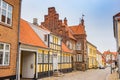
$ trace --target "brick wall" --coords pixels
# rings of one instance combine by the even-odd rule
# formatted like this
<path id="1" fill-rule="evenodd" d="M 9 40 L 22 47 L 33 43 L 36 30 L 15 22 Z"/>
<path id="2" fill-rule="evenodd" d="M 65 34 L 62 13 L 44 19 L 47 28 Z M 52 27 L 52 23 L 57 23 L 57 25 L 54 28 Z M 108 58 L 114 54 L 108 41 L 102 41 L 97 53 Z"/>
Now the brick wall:
<path id="1" fill-rule="evenodd" d="M 20 0 L 3 0 L 13 6 L 13 12 L 12 16 L 13 14 L 12 19 L 12 26 L 10 27 L 11 26 L 7 26 L 5 25 L 0 23 L 0 42 L 7 43 L 11 44 L 10 45 L 10 62 L 9 66 L 0 66 L 0 77 L 2 77 L 11 76 L 16 74 L 16 62 L 17 48 L 18 44 L 17 46 L 18 38 L 18 25 L 19 11 L 19 6 Z"/>

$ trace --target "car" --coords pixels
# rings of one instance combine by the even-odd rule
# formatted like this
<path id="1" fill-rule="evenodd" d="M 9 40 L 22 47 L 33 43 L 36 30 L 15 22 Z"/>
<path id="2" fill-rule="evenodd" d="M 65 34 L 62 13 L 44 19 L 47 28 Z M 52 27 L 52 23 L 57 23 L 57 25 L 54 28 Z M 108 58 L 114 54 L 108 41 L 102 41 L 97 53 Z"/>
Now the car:
<path id="1" fill-rule="evenodd" d="M 105 68 L 102 64 L 101 66 L 100 64 L 99 69 L 105 69 Z"/>

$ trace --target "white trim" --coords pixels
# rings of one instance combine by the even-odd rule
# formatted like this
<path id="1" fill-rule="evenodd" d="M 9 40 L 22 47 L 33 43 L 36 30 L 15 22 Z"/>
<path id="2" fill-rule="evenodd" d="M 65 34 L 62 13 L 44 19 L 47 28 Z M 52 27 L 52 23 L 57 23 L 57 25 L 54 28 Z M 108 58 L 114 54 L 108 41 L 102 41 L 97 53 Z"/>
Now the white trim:
<path id="1" fill-rule="evenodd" d="M 3 44 L 3 50 L 0 50 L 2 53 L 3 51 L 3 60 L 1 65 L 0 63 L 0 66 L 8 66 L 10 62 L 9 63 L 10 59 L 10 44 L 6 43 L 4 43 L 0 42 L 0 44 Z M 8 52 L 8 64 L 6 64 L 4 63 L 5 59 L 6 52 Z M 9 50 L 5 50 L 7 44 L 8 46 L 9 44 Z"/>
<path id="2" fill-rule="evenodd" d="M 36 55 L 35 61 L 36 59 L 36 64 L 35 62 L 36 68 L 35 67 L 36 71 L 35 73 L 37 74 L 35 75 L 37 79 L 38 77 L 38 48 L 32 49 L 27 48 L 29 47 L 23 48 L 20 47 L 20 54 L 19 54 L 20 58 L 22 57 L 20 55 L 21 55 L 21 51 L 25 51 L 36 52 L 35 56 Z M 21 66 L 19 66 L 19 71 L 18 70 L 19 73 L 18 73 L 20 77 L 20 68 Z M 19 61 L 19 65 L 20 65 L 20 62 L 22 60 L 18 59 L 21 60 Z"/>
<path id="3" fill-rule="evenodd" d="M 0 6 L 1 10 L 0 17 L 0 22 L 9 26 L 13 25 L 12 24 L 12 18 L 13 15 L 12 14 L 13 12 L 13 7 L 9 4 L 6 2 L 2 0 L 1 1 L 1 5 Z M 2 11 L 5 10 L 6 11 L 5 18 L 5 22 L 2 22 L 2 16 L 1 18 L 2 14 Z M 7 23 L 8 12 L 9 13 L 12 15 L 11 17 L 10 20 L 10 24 Z M 1 7 L 3 6 L 3 2 L 7 4 L 6 8 Z M 9 12 L 8 7 L 11 7 L 12 9 L 12 11 L 10 11 Z"/>
<path id="4" fill-rule="evenodd" d="M 29 49 L 25 48 L 27 49 L 23 48 L 20 48 L 21 51 L 26 51 L 37 52 L 37 50 L 33 50 Z"/>

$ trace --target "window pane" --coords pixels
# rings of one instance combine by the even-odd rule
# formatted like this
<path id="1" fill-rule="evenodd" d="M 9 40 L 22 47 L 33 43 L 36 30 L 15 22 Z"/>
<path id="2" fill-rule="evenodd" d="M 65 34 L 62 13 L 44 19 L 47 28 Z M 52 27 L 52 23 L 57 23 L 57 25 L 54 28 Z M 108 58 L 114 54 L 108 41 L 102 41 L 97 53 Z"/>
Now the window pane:
<path id="1" fill-rule="evenodd" d="M 12 6 L 10 5 L 8 5 L 8 11 L 12 13 Z"/>
<path id="2" fill-rule="evenodd" d="M 38 63 L 42 63 L 42 58 L 43 56 L 40 52 L 38 55 Z"/>
<path id="3" fill-rule="evenodd" d="M 2 8 L 2 20 L 0 21 L 5 22 L 6 16 L 6 10 L 3 10 Z"/>
<path id="4" fill-rule="evenodd" d="M 3 64 L 3 52 L 0 52 L 0 64 Z"/>
<path id="5" fill-rule="evenodd" d="M 5 55 L 4 64 L 9 64 L 9 52 L 6 52 Z"/>
<path id="6" fill-rule="evenodd" d="M 12 15 L 9 11 L 8 13 L 7 20 L 7 24 L 11 24 L 12 16 Z"/>
<path id="7" fill-rule="evenodd" d="M 9 50 L 9 45 L 6 45 L 5 48 L 5 50 Z"/>
<path id="8" fill-rule="evenodd" d="M 0 50 L 3 50 L 4 46 L 3 44 L 0 44 Z"/>
<path id="9" fill-rule="evenodd" d="M 7 7 L 7 3 L 3 1 L 2 8 L 6 9 Z"/>

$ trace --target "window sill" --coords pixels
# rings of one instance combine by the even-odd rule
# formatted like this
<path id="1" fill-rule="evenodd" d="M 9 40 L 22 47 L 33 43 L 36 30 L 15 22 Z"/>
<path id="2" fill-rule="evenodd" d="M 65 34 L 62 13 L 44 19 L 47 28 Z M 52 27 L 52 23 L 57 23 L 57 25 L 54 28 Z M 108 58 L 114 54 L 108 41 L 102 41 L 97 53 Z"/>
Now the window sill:
<path id="1" fill-rule="evenodd" d="M 11 67 L 8 65 L 9 66 L 5 65 L 5 66 L 1 65 L 0 68 L 1 69 L 9 69 Z"/>
<path id="2" fill-rule="evenodd" d="M 0 22 L 0 25 L 7 27 L 12 29 L 12 26 L 4 23 L 2 22 Z"/>

